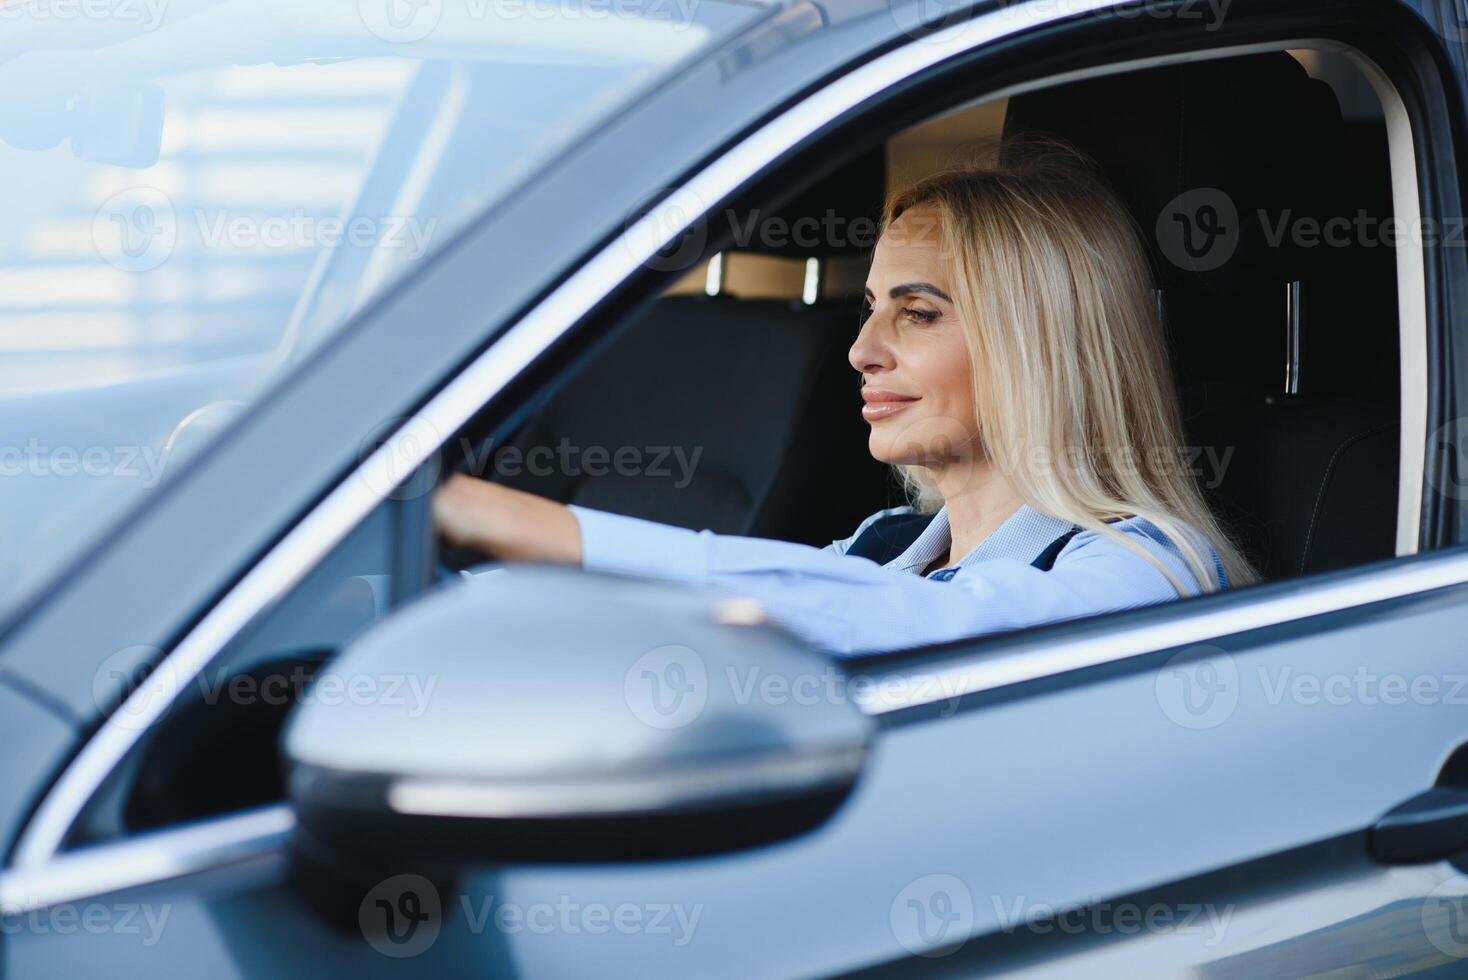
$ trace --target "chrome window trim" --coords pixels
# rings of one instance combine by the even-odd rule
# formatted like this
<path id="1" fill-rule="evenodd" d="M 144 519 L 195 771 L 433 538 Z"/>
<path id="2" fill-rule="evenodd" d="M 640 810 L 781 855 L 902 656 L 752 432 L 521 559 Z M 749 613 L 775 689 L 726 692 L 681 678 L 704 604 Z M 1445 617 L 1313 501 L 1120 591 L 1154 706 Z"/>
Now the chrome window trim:
<path id="1" fill-rule="evenodd" d="M 538 356 L 656 253 L 656 249 L 806 137 L 897 83 L 953 57 L 1030 29 L 1124 4 L 1129 0 L 1067 0 L 1058 12 L 1053 0 L 1025 0 L 910 42 L 847 73 L 782 113 L 705 168 L 582 266 L 465 369 L 310 512 L 165 657 L 147 685 L 132 693 L 124 708 L 108 718 L 54 784 L 25 827 L 14 852 L 12 866 L 0 876 L 0 894 L 8 894 L 19 874 L 35 882 L 54 869 L 70 868 L 71 854 L 59 853 L 66 834 L 107 775 L 180 692 L 243 627 L 281 597 L 358 524 L 401 481 L 406 465 L 421 462 Z M 1437 576 L 1387 570 L 1313 588 L 1311 595 L 1260 600 L 1261 615 L 1249 617 L 1245 609 L 1192 617 L 1188 620 L 1209 624 L 1209 636 L 1251 628 L 1268 615 L 1271 623 L 1346 608 L 1373 599 L 1468 581 L 1468 559 L 1449 560 Z M 974 691 L 1098 661 L 1071 646 L 1056 647 L 1043 672 L 1022 669 L 1007 659 L 959 665 L 949 672 Z M 1121 631 L 1116 642 L 1101 644 L 1110 659 L 1143 653 L 1135 644 L 1178 644 L 1177 637 L 1196 634 L 1183 623 Z M 1301 45 L 1280 43 L 1208 51 L 1207 57 Z M 869 705 L 876 714 L 896 710 L 897 704 Z M 1397 583 L 1399 589 L 1374 590 L 1377 582 Z M 703 206 L 690 209 L 689 198 Z"/>
<path id="2" fill-rule="evenodd" d="M 281 853 L 294 824 L 294 814 L 287 804 L 277 804 L 185 826 L 147 833 L 122 841 L 86 847 L 56 857 L 41 868 L 8 871 L 0 877 L 0 916 L 10 916 L 229 865 L 240 864 Z"/>
<path id="3" fill-rule="evenodd" d="M 1178 613 L 1178 618 L 1116 629 L 1099 624 L 1096 631 L 1058 640 L 1039 637 L 1004 650 L 977 651 L 967 656 L 956 652 L 948 662 L 909 667 L 896 662 L 865 672 L 855 663 L 854 670 L 870 681 L 853 700 L 868 714 L 878 716 L 903 709 L 920 707 L 1104 664 L 1115 663 L 1259 629 L 1468 583 L 1468 550 L 1454 549 L 1397 565 L 1351 573 L 1342 581 L 1258 598 L 1243 607 Z"/>

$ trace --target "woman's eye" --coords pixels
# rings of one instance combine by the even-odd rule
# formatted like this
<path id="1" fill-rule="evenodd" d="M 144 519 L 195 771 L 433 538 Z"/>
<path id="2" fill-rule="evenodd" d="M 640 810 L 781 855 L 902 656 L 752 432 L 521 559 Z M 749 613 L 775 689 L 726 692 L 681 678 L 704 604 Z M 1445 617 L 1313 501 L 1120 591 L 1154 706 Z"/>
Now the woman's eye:
<path id="1" fill-rule="evenodd" d="M 902 315 L 906 316 L 918 322 L 930 322 L 938 318 L 939 314 L 935 311 L 922 310 L 914 308 L 903 307 L 901 311 Z"/>

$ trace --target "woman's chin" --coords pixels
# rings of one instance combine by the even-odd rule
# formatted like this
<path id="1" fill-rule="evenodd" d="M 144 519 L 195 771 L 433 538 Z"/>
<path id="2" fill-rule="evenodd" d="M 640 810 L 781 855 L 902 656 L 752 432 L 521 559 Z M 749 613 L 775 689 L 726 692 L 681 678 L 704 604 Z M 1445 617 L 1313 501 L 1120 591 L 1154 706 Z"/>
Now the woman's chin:
<path id="1" fill-rule="evenodd" d="M 897 466 L 908 465 L 919 465 L 924 457 L 920 454 L 914 454 L 901 448 L 892 445 L 889 440 L 881 438 L 874 432 L 869 440 L 869 452 L 873 459 L 880 463 Z"/>

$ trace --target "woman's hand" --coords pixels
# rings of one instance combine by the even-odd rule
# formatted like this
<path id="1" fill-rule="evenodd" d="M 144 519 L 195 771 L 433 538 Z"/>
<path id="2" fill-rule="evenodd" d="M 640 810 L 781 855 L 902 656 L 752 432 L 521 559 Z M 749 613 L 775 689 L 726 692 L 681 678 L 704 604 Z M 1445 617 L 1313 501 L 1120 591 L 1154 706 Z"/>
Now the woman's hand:
<path id="1" fill-rule="evenodd" d="M 531 494 L 455 473 L 433 494 L 432 511 L 436 531 L 449 547 L 473 549 L 503 561 L 532 561 L 579 565 L 582 559 L 580 526 L 575 517 L 565 505 Z"/>

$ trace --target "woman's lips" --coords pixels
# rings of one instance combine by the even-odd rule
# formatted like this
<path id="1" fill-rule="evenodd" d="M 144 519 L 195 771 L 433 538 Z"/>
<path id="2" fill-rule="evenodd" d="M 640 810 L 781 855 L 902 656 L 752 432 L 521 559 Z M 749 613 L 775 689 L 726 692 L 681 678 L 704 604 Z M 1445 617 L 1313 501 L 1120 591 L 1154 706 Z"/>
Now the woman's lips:
<path id="1" fill-rule="evenodd" d="M 882 389 L 863 387 L 860 392 L 865 403 L 862 408 L 862 417 L 870 422 L 881 420 L 901 411 L 921 399 Z"/>

